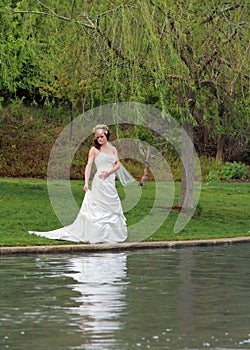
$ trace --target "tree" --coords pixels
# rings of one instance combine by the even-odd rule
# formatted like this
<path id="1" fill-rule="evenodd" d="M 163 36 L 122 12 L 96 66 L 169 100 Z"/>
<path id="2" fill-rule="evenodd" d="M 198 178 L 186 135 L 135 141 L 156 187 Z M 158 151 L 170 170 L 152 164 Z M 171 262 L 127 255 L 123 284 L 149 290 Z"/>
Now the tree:
<path id="1" fill-rule="evenodd" d="M 204 122 L 210 125 L 211 130 L 210 135 L 217 138 L 217 151 L 216 158 L 218 162 L 223 162 L 223 153 L 226 139 L 237 137 L 247 123 L 247 114 L 242 107 L 247 108 L 249 93 L 249 63 L 247 59 L 250 47 L 249 36 L 249 12 L 245 1 L 229 3 L 216 9 L 215 9 L 211 15 L 204 18 L 203 22 L 210 30 L 210 35 L 205 38 L 206 45 L 213 48 L 213 52 L 208 56 L 206 69 L 207 74 L 201 82 L 201 85 L 208 88 L 208 97 L 207 110 L 210 113 L 204 113 Z M 213 108 L 211 108 L 211 99 L 214 100 L 212 104 Z"/>
<path id="2" fill-rule="evenodd" d="M 247 28 L 241 21 L 248 23 L 249 13 L 244 1 L 230 1 L 226 3 L 222 0 L 215 2 L 201 3 L 197 0 L 181 1 L 147 0 L 124 3 L 120 1 L 102 1 L 100 5 L 86 0 L 83 4 L 73 1 L 66 5 L 64 1 L 54 0 L 49 6 L 40 1 L 33 2 L 29 7 L 15 12 L 44 18 L 44 26 L 49 34 L 45 47 L 51 47 L 48 58 L 48 50 L 40 51 L 40 63 L 42 76 L 37 84 L 40 90 L 44 87 L 48 97 L 69 98 L 73 101 L 79 101 L 87 95 L 91 96 L 92 106 L 109 102 L 124 101 L 153 102 L 155 106 L 169 112 L 181 123 L 189 138 L 183 138 L 183 154 L 182 159 L 185 165 L 183 169 L 181 194 L 179 206 L 193 207 L 192 199 L 193 195 L 192 181 L 194 172 L 193 153 L 193 145 L 187 141 L 193 138 L 193 126 L 200 122 L 209 129 L 212 122 L 214 135 L 219 135 L 225 132 L 225 120 L 234 125 L 229 113 L 233 104 L 236 110 L 240 110 L 241 100 L 247 101 L 247 86 L 248 78 L 245 67 L 247 63 L 244 56 L 248 51 L 247 47 L 248 33 Z M 76 81 L 78 76 L 82 78 L 84 88 L 78 94 Z M 64 56 L 68 57 L 67 63 L 63 62 Z M 66 45 L 62 33 L 66 33 Z M 229 54 L 232 47 L 234 55 Z M 76 73 L 71 73 L 74 66 Z M 72 37 L 72 45 L 68 41 Z"/>
<path id="3" fill-rule="evenodd" d="M 32 39 L 31 34 L 32 36 L 31 30 L 24 16 L 20 13 L 13 13 L 13 9 L 16 9 L 22 6 L 23 1 L 17 2 L 15 5 L 15 2 L 3 1 L 0 6 L 1 39 L 0 54 L 0 87 L 2 102 L 5 99 L 11 99 L 19 96 L 19 91 L 28 91 L 29 89 L 31 95 L 35 95 L 34 80 L 38 68 L 35 61 L 35 55 L 31 45 Z"/>
<path id="4" fill-rule="evenodd" d="M 249 49 L 249 34 L 246 26 L 249 15 L 244 1 L 238 3 L 234 2 L 225 4 L 223 0 L 213 4 L 201 4 L 196 1 L 180 1 L 167 3 L 162 1 L 144 1 L 142 6 L 145 21 L 142 27 L 146 29 L 152 51 L 157 53 L 157 58 L 149 64 L 153 76 L 158 86 L 168 86 L 170 81 L 173 88 L 171 96 L 174 103 L 168 108 L 178 115 L 189 138 L 193 139 L 193 126 L 199 121 L 200 117 L 199 113 L 201 109 L 209 108 L 206 96 L 208 87 L 214 91 L 213 98 L 217 107 L 213 121 L 220 121 L 220 131 L 217 130 L 217 134 L 231 130 L 242 123 L 242 118 L 238 118 L 237 122 L 231 120 L 229 112 L 232 106 L 233 95 L 237 95 L 238 102 L 242 99 L 246 99 L 246 87 L 249 79 L 244 68 L 246 61 L 245 56 Z M 187 165 L 183 167 L 182 186 L 179 206 L 183 206 L 186 197 L 186 205 L 192 207 L 192 189 L 188 184 L 192 183 L 188 177 L 192 178 L 193 170 L 192 154 L 193 154 L 192 146 L 188 147 L 184 136 L 183 140 L 182 155 L 183 162 Z M 161 96 L 164 105 L 169 101 L 168 96 Z M 242 80 L 238 78 L 245 76 L 245 88 Z M 224 70 L 218 69 L 223 65 Z M 163 91 L 169 91 L 166 87 Z M 230 53 L 232 49 L 235 54 Z M 188 169 L 186 174 L 184 169 Z"/>

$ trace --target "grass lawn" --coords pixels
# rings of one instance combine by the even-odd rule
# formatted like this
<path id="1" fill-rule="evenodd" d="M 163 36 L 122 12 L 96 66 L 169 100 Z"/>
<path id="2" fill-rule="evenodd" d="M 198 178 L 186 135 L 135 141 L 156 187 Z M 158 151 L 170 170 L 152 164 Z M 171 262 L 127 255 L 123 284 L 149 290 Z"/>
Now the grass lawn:
<path id="1" fill-rule="evenodd" d="M 173 234 L 173 228 L 175 224 L 178 214 L 177 210 L 171 210 L 163 224 L 155 233 L 147 238 L 147 240 L 171 240 L 220 238 L 242 236 L 250 235 L 250 217 L 249 213 L 250 183 L 212 183 L 208 184 L 204 183 L 202 187 L 201 195 L 199 203 L 199 212 L 195 213 L 192 218 L 182 231 L 177 234 Z M 69 244 L 69 242 L 50 240 L 28 234 L 28 230 L 35 230 L 42 231 L 51 230 L 62 226 L 54 212 L 49 199 L 46 180 L 34 179 L 2 178 L 0 181 L 0 215 L 1 219 L 0 234 L 0 246 L 16 246 L 39 245 Z M 155 187 L 155 183 L 148 183 L 145 189 L 143 188 L 140 200 L 134 208 L 125 213 L 127 220 L 128 226 L 140 221 L 143 217 L 147 216 L 154 200 Z M 82 189 L 82 181 L 71 181 L 71 188 L 76 202 L 80 206 L 84 193 Z M 180 183 L 175 183 L 175 200 L 174 204 L 177 204 Z M 117 186 L 121 199 L 124 195 L 122 186 L 118 183 Z M 145 226 L 145 232 L 147 233 L 148 226 Z M 158 210 L 170 210 L 162 208 Z"/>

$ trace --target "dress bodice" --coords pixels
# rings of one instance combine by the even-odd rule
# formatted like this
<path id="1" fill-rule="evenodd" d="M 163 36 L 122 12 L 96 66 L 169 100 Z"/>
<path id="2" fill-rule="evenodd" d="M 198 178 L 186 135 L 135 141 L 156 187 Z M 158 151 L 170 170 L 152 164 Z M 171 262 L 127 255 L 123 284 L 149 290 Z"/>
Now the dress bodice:
<path id="1" fill-rule="evenodd" d="M 98 172 L 107 170 L 113 167 L 116 161 L 116 158 L 114 154 L 107 153 L 103 152 L 99 152 L 97 156 L 95 158 L 95 164 Z"/>

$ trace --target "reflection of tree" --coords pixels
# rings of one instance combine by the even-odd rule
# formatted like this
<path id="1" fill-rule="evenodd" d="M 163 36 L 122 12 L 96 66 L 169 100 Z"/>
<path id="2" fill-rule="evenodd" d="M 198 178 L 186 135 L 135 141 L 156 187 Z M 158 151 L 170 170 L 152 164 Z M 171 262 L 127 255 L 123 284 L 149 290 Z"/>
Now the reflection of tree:
<path id="1" fill-rule="evenodd" d="M 179 290 L 177 296 L 177 303 L 178 311 L 180 315 L 180 328 L 183 334 L 188 335 L 194 331 L 193 317 L 192 310 L 192 296 L 193 292 L 192 277 L 192 269 L 195 264 L 192 249 L 189 248 L 181 250 L 180 257 L 179 268 L 179 272 L 181 279 L 182 284 L 180 285 Z"/>
<path id="2" fill-rule="evenodd" d="M 126 325 L 126 329 L 120 329 L 118 333 L 121 339 L 126 337 L 129 349 L 132 349 L 137 344 L 141 344 L 141 348 L 146 349 L 149 344 L 151 349 L 162 348 L 168 344 L 166 338 L 173 338 L 173 329 L 175 333 L 179 326 L 179 316 L 176 304 L 176 291 L 180 284 L 180 278 L 176 268 L 179 263 L 179 251 L 174 252 L 170 251 L 157 250 L 158 251 L 144 251 L 129 254 L 127 263 L 128 269 L 128 283 L 126 291 L 127 313 L 122 315 L 121 319 Z"/>
<path id="3" fill-rule="evenodd" d="M 78 307 L 71 310 L 81 316 L 81 328 L 87 336 L 85 349 L 92 349 L 92 345 L 94 346 L 95 339 L 105 344 L 105 340 L 112 343 L 113 333 L 122 327 L 122 323 L 118 320 L 126 305 L 124 299 L 126 284 L 124 280 L 126 276 L 126 263 L 127 255 L 123 253 L 109 254 L 97 254 L 80 257 L 75 257 L 69 260 L 70 264 L 67 269 L 71 272 L 66 274 L 78 282 L 69 286 L 74 290 L 78 292 L 82 295 L 74 300 L 82 304 Z M 87 345 L 87 340 L 91 343 Z"/>
<path id="4" fill-rule="evenodd" d="M 128 349 L 132 348 L 139 343 L 144 350 L 149 344 L 151 349 L 170 348 L 201 348 L 205 342 L 215 346 L 225 346 L 231 347 L 236 342 L 248 340 L 250 307 L 249 300 L 250 281 L 248 277 L 249 265 L 249 248 L 224 246 L 226 247 L 202 247 L 183 249 L 172 251 L 144 251 L 129 254 L 127 264 L 128 268 L 126 296 L 127 306 L 127 314 L 121 314 L 121 321 L 126 324 L 126 328 L 120 328 L 116 335 L 122 339 L 128 339 Z"/>
<path id="5" fill-rule="evenodd" d="M 231 338 L 235 340 L 244 338 L 249 331 L 249 327 L 244 325 L 249 324 L 250 318 L 249 289 L 250 291 L 249 266 L 249 247 L 242 245 L 237 246 L 211 247 L 197 249 L 194 253 L 194 258 L 196 262 L 196 266 L 192 271 L 192 279 L 195 286 L 195 293 L 193 293 L 194 307 L 195 312 L 194 321 L 199 332 L 200 336 L 210 330 L 214 337 L 219 339 L 227 333 L 230 333 Z M 230 345 L 230 337 L 226 337 L 223 345 Z"/>
<path id="6" fill-rule="evenodd" d="M 180 331 L 184 334 L 186 340 L 198 346 L 204 342 L 212 346 L 221 344 L 225 347 L 231 347 L 241 339 L 245 339 L 249 331 L 249 327 L 244 325 L 249 324 L 250 317 L 249 294 L 250 281 L 248 277 L 249 265 L 249 249 L 239 246 L 226 246 L 222 247 L 208 247 L 193 249 L 182 250 L 179 268 L 180 275 L 182 279 L 182 285 L 179 289 L 179 309 L 181 317 L 180 322 Z"/>

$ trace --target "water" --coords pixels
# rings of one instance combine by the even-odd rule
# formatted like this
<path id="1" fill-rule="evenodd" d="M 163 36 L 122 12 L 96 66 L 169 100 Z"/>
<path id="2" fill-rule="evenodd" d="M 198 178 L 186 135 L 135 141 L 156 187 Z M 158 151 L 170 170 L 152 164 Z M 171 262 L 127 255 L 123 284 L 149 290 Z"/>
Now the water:
<path id="1" fill-rule="evenodd" d="M 250 305 L 249 244 L 212 247 L 200 247 L 172 250 L 147 250 L 111 253 L 83 253 L 79 255 L 32 256 L 2 257 L 0 261 L 1 287 L 0 314 L 0 349 L 48 350 L 77 349 L 95 350 L 166 349 L 250 349 Z"/>

